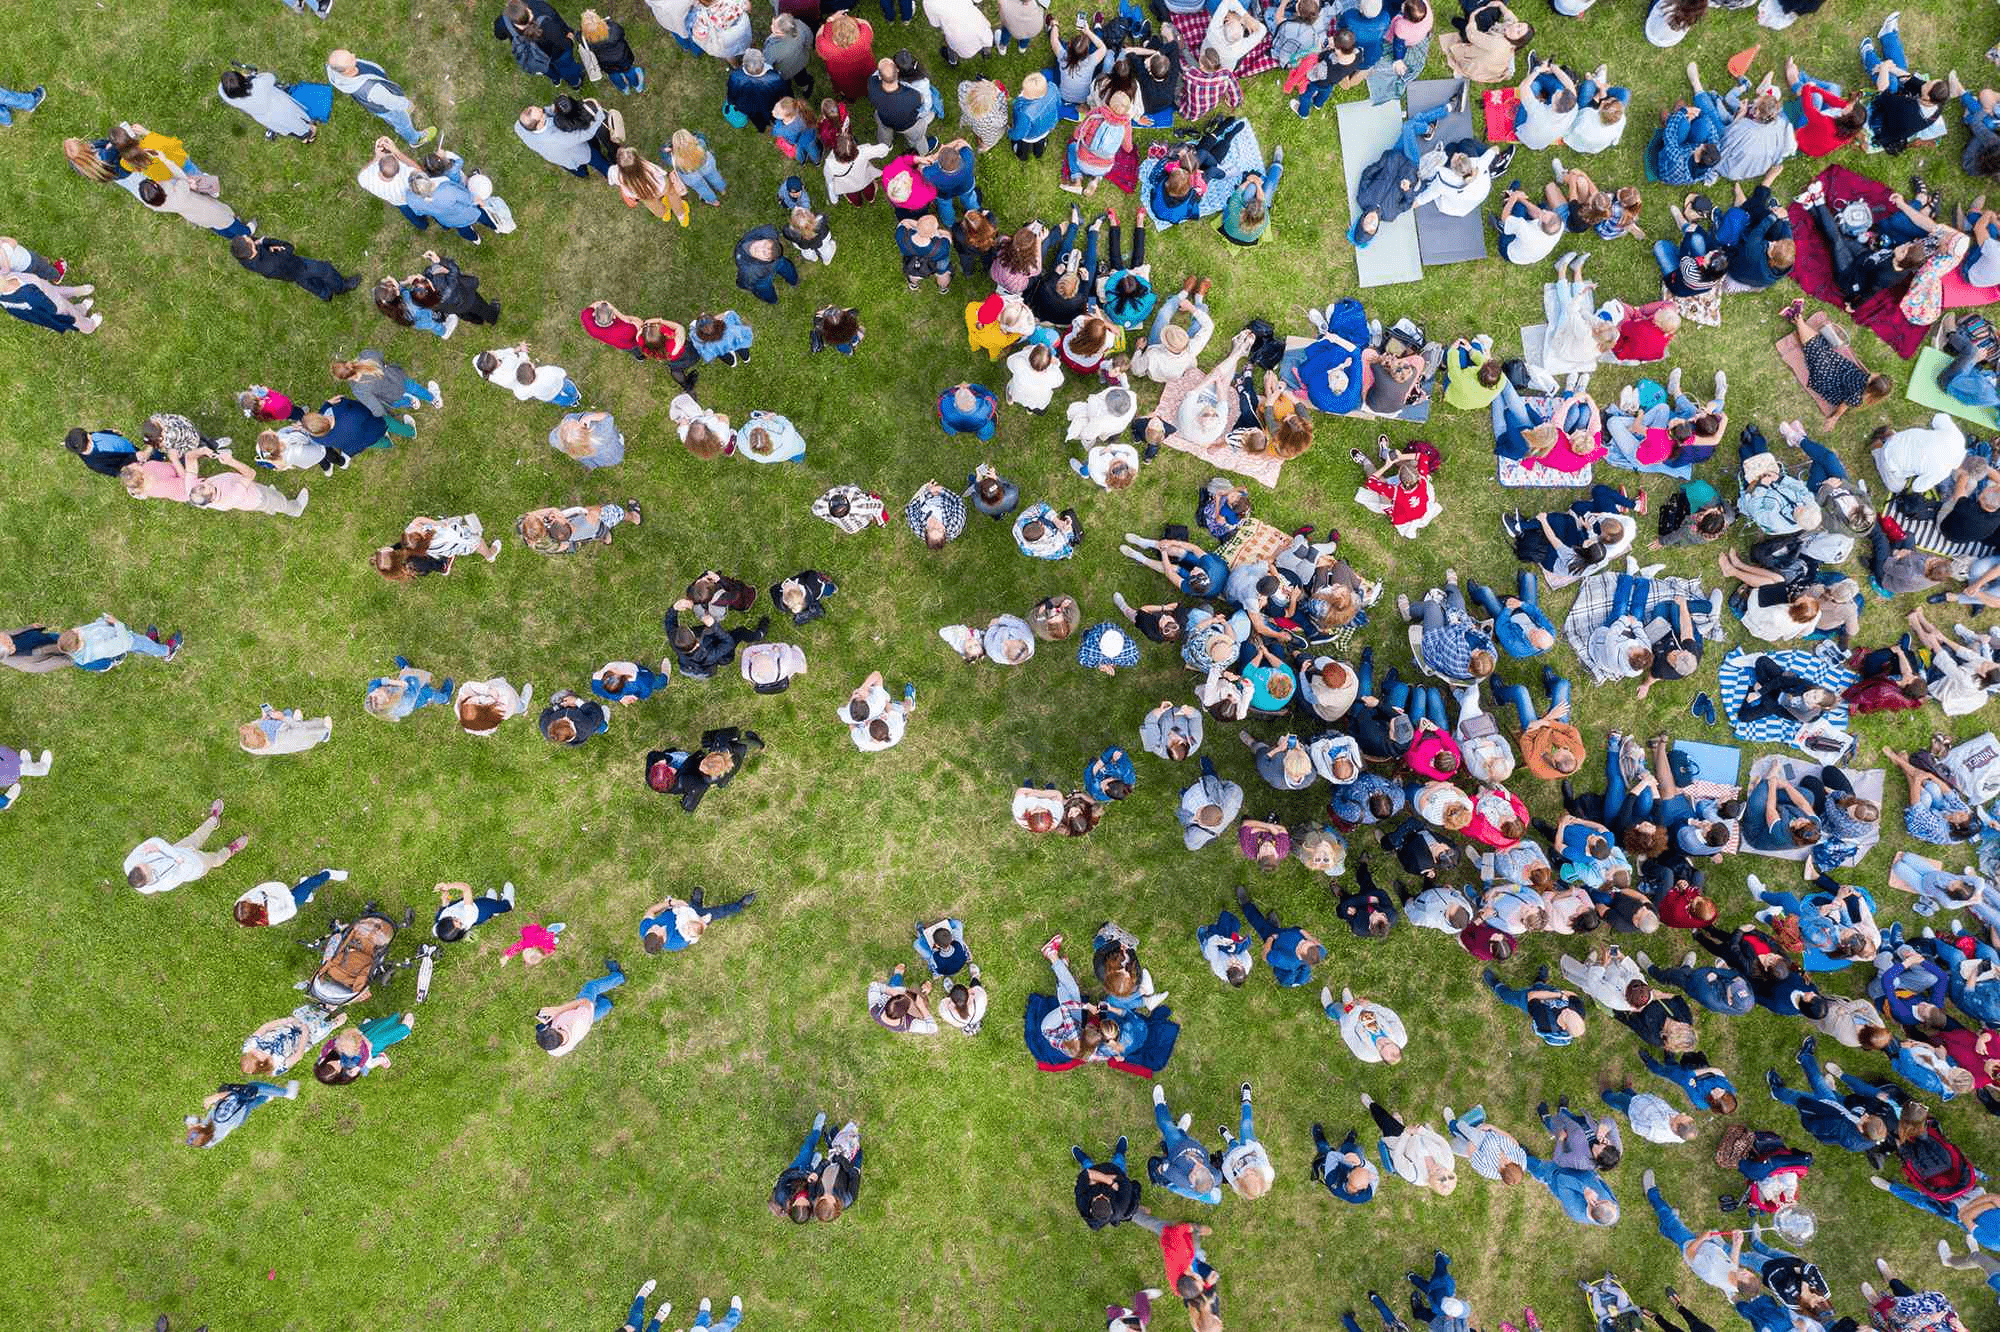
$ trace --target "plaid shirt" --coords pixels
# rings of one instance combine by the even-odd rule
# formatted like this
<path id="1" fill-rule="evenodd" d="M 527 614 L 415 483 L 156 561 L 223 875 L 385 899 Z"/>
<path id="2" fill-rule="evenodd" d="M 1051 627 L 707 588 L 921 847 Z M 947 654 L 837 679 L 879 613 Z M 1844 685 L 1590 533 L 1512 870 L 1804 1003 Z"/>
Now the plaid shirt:
<path id="1" fill-rule="evenodd" d="M 947 540 L 956 539 L 962 532 L 966 517 L 966 507 L 961 497 L 951 491 L 941 489 L 937 491 L 919 491 L 906 506 L 904 516 L 911 531 L 921 539 L 925 534 L 925 524 L 930 517 L 935 516 L 941 519 Z"/>
<path id="2" fill-rule="evenodd" d="M 1102 642 L 1107 633 L 1115 630 L 1124 633 L 1112 622 L 1103 622 L 1086 629 L 1079 646 L 1077 658 L 1080 665 L 1089 669 L 1096 669 L 1107 664 L 1116 667 L 1136 666 L 1141 658 L 1137 642 L 1128 635 L 1124 635 L 1124 644 L 1116 656 L 1107 656 L 1102 649 Z"/>
<path id="3" fill-rule="evenodd" d="M 1910 836 L 1930 844 L 1949 845 L 1955 840 L 1947 816 L 1969 811 L 1966 804 L 1957 794 L 1931 784 L 1925 791 L 1919 804 L 1910 805 L 1905 811 L 1905 829 Z"/>
<path id="4" fill-rule="evenodd" d="M 1521 1144 L 1509 1134 L 1490 1125 L 1467 1125 L 1458 1119 L 1449 1124 L 1454 1152 L 1467 1160 L 1472 1169 L 1484 1178 L 1498 1181 L 1503 1163 L 1512 1162 L 1526 1169 L 1526 1153 Z"/>
<path id="5" fill-rule="evenodd" d="M 1456 680 L 1471 679 L 1471 657 L 1475 651 L 1495 652 L 1491 638 L 1464 617 L 1452 616 L 1441 626 L 1426 629 L 1422 634 L 1420 646 L 1424 664 L 1435 672 Z"/>
<path id="6" fill-rule="evenodd" d="M 1201 119 L 1220 106 L 1236 107 L 1241 105 L 1242 97 L 1240 83 L 1234 74 L 1226 70 L 1208 72 L 1195 65 L 1184 68 L 1178 102 L 1178 114 L 1191 120 Z"/>
<path id="7" fill-rule="evenodd" d="M 1330 812 L 1346 824 L 1371 824 L 1378 821 L 1368 806 L 1368 800 L 1377 794 L 1387 795 L 1392 803 L 1391 818 L 1405 807 L 1407 796 L 1402 787 L 1375 772 L 1363 771 L 1354 781 L 1336 787 L 1329 803 Z"/>

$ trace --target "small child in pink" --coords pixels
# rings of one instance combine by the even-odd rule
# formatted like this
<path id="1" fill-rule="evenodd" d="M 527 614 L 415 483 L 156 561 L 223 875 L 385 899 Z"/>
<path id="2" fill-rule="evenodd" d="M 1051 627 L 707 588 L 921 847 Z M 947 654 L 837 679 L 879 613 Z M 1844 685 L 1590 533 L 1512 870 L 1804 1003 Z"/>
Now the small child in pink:
<path id="1" fill-rule="evenodd" d="M 565 927 L 561 921 L 547 926 L 537 922 L 521 925 L 518 939 L 504 951 L 500 961 L 503 966 L 517 954 L 521 954 L 525 965 L 534 966 L 554 954 L 558 944 L 557 936 Z"/>

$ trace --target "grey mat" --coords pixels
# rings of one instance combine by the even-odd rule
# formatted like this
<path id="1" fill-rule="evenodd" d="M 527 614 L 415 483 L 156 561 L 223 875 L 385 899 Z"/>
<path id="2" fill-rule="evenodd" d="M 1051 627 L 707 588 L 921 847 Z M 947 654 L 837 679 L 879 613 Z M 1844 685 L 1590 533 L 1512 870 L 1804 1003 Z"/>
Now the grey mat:
<path id="1" fill-rule="evenodd" d="M 1337 103 L 1340 150 L 1348 197 L 1350 226 L 1355 214 L 1355 192 L 1362 171 L 1396 143 L 1404 120 L 1400 108 L 1393 103 L 1378 106 L 1359 101 Z M 1419 256 L 1415 215 L 1409 212 L 1381 227 L 1374 241 L 1362 248 L 1348 247 L 1357 264 L 1358 285 L 1363 288 L 1419 281 L 1423 275 Z"/>
<path id="2" fill-rule="evenodd" d="M 1420 254 L 1423 264 L 1450 264 L 1487 258 L 1487 229 L 1482 208 L 1458 217 L 1443 214 L 1433 205 L 1427 204 L 1415 210 Z M 1460 79 L 1422 80 L 1409 85 L 1407 93 L 1408 110 L 1413 114 L 1448 102 L 1464 84 Z M 1444 118 L 1437 127 L 1437 142 L 1447 144 L 1464 139 L 1479 141 L 1469 112 L 1458 112 Z"/>

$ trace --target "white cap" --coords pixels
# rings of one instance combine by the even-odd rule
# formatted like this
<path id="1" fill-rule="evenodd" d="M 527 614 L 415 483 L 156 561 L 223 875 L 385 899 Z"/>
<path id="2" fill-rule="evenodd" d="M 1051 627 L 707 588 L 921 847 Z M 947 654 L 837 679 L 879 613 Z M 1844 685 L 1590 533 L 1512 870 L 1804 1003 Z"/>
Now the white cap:
<path id="1" fill-rule="evenodd" d="M 1105 657 L 1116 657 L 1123 652 L 1127 644 L 1127 639 L 1121 631 L 1115 628 L 1108 628 L 1100 640 L 1098 649 Z"/>
<path id="2" fill-rule="evenodd" d="M 1468 1311 L 1464 1302 L 1454 1297 L 1447 1297 L 1440 1302 L 1439 1309 L 1445 1316 L 1455 1319 L 1467 1317 Z"/>

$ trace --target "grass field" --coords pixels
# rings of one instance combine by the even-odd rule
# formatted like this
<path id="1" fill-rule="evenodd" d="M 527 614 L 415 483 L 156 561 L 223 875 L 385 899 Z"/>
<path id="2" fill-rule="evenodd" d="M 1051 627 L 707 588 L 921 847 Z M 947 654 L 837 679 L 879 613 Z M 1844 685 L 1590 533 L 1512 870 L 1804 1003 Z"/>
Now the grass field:
<path id="1" fill-rule="evenodd" d="M 1655 1234 L 1637 1180 L 1647 1165 L 1698 1226 L 1738 1178 L 1712 1165 L 1716 1125 L 1679 1153 L 1639 1143 L 1611 1180 L 1627 1211 L 1614 1231 L 1573 1229 L 1532 1182 L 1510 1193 L 1472 1177 L 1447 1201 L 1390 1182 L 1369 1209 L 1340 1208 L 1307 1180 L 1310 1122 L 1363 1123 L 1362 1090 L 1419 1117 L 1477 1102 L 1536 1150 L 1535 1101 L 1590 1096 L 1600 1069 L 1641 1074 L 1634 1039 L 1598 1014 L 1579 1046 L 1549 1051 L 1480 990 L 1471 960 L 1430 934 L 1363 948 L 1338 933 L 1325 887 L 1293 864 L 1256 890 L 1333 945 L 1322 976 L 1393 1004 L 1413 1029 L 1400 1069 L 1360 1071 L 1307 991 L 1223 990 L 1192 939 L 1247 871 L 1226 847 L 1184 854 L 1170 813 L 1186 775 L 1142 754 L 1139 791 L 1085 841 L 1030 840 L 1007 822 L 1007 795 L 1022 777 L 1074 773 L 1191 681 L 1165 649 L 1109 681 L 1048 650 L 1022 670 L 961 666 L 933 631 L 1070 591 L 1093 619 L 1159 585 L 1115 554 L 1116 533 L 1185 518 L 1205 469 L 1168 452 L 1126 493 L 1106 496 L 1068 473 L 1057 421 L 1010 413 L 989 449 L 939 435 L 930 404 L 945 383 L 1004 378 L 964 348 L 960 311 L 986 284 L 908 295 L 879 209 L 834 214 L 840 256 L 771 309 L 734 290 L 728 250 L 744 228 L 775 218 L 776 151 L 720 121 L 721 70 L 677 50 L 636 4 L 617 7 L 650 71 L 648 92 L 618 102 L 643 149 L 685 124 L 708 132 L 733 186 L 725 206 L 667 228 L 529 155 L 508 122 L 549 87 L 519 73 L 489 31 L 494 5 L 341 1 L 326 25 L 267 3 L 30 8 L 16 0 L 0 80 L 53 94 L 0 136 L 1 226 L 95 284 L 106 327 L 88 340 L 6 325 L 0 501 L 10 622 L 78 623 L 104 611 L 188 635 L 177 662 L 0 681 L 0 740 L 57 753 L 53 778 L 31 782 L 0 843 L 0 952 L 11 959 L 0 1064 L 0 1325 L 134 1329 L 161 1311 L 218 1329 L 612 1327 L 648 1275 L 688 1322 L 698 1297 L 743 1294 L 751 1328 L 1080 1328 L 1160 1273 L 1153 1239 L 1132 1227 L 1090 1236 L 1072 1214 L 1070 1143 L 1154 1142 L 1145 1085 L 1101 1070 L 1056 1079 L 1034 1071 L 1018 1038 L 1022 998 L 1049 980 L 1035 947 L 1054 929 L 1080 941 L 1107 915 L 1134 929 L 1185 1030 L 1165 1085 L 1210 1133 L 1249 1077 L 1281 1184 L 1267 1199 L 1206 1212 L 1231 1327 L 1321 1328 L 1445 1246 L 1483 1327 L 1534 1303 L 1551 1332 L 1585 1325 L 1574 1281 L 1614 1267 L 1650 1303 L 1670 1280 L 1718 1327 L 1730 1316 Z M 292 1007 L 310 959 L 293 941 L 369 899 L 429 911 L 433 882 L 517 883 L 525 919 L 567 921 L 561 956 L 538 970 L 497 966 L 509 921 L 450 951 L 393 1069 L 266 1108 L 218 1151 L 183 1148 L 180 1119 L 234 1069 L 242 1036 Z M 519 722 L 482 743 L 433 710 L 393 727 L 362 715 L 361 685 L 400 652 L 443 675 L 577 687 L 604 660 L 661 655 L 660 615 L 690 577 L 713 565 L 762 585 L 813 566 L 842 583 L 828 619 L 797 632 L 812 672 L 782 698 L 682 679 L 581 750 L 553 750 Z M 447 392 L 414 441 L 321 480 L 301 522 L 134 503 L 59 449 L 71 424 L 127 430 L 162 409 L 249 442 L 229 395 L 254 380 L 317 402 L 330 358 L 378 345 Z M 413 271 L 426 244 L 455 253 L 506 308 L 501 327 L 440 343 L 382 322 L 360 294 L 329 307 L 239 271 L 221 243 L 73 175 L 57 146 L 127 118 L 180 137 L 261 229 L 369 277 Z M 212 91 L 229 59 L 311 79 L 335 44 L 384 62 L 516 209 L 521 230 L 478 247 L 416 233 L 352 181 L 380 125 L 344 100 L 317 144 L 270 143 Z M 1157 285 L 1206 273 L 1223 335 L 1254 314 L 1300 332 L 1302 308 L 1354 290 L 1331 113 L 1300 123 L 1265 77 L 1248 98 L 1260 136 L 1289 150 L 1272 240 L 1248 253 L 1193 225 L 1153 238 Z M 1440 413 L 1424 433 L 1446 451 L 1448 517 L 1411 544 L 1355 508 L 1348 450 L 1376 429 L 1331 419 L 1259 515 L 1342 528 L 1355 567 L 1417 596 L 1449 565 L 1487 582 L 1509 577 L 1484 418 Z M 1699 57 L 1713 85 L 1728 55 L 1754 42 L 1849 83 L 1868 10 L 1838 4 L 1781 35 L 1719 10 L 1678 50 L 1647 47 L 1633 0 L 1569 21 L 1532 2 L 1541 48 L 1637 88 L 1635 132 L 1591 168 L 1601 182 L 1637 181 L 1644 134 Z M 581 338 L 574 312 L 592 298 L 680 319 L 734 304 L 758 332 L 753 365 L 704 373 L 703 398 L 738 419 L 758 405 L 790 414 L 811 444 L 795 468 L 698 463 L 673 441 L 667 378 Z M 1030 563 L 989 523 L 933 556 L 897 525 L 846 539 L 807 513 L 827 484 L 852 481 L 900 503 L 927 479 L 953 483 L 982 458 L 1083 518 L 1091 537 L 1071 565 Z M 497 564 L 396 588 L 364 563 L 413 514 L 481 513 L 496 534 L 531 506 L 635 497 L 648 519 L 608 548 L 550 561 L 511 546 Z M 1865 1161 L 1826 1152 L 1806 1189 L 1842 1310 L 1877 1252 L 1992 1327 L 1990 1298 L 1930 1253 L 1944 1229 L 1868 1188 Z M 865 1017 L 864 982 L 909 956 L 909 921 L 946 911 L 965 918 L 994 999 L 980 1038 L 892 1039 Z M 559 411 L 512 401 L 470 372 L 475 352 L 526 337 L 617 416 L 631 453 L 616 471 L 585 476 L 542 442 Z M 1783 292 L 1729 300 L 1725 326 L 1681 339 L 1691 385 L 1726 366 L 1734 414 L 1772 427 L 1809 403 L 1770 351 Z M 1490 261 L 1369 295 L 1371 313 L 1514 343 L 1546 276 Z M 814 1111 L 864 1125 L 866 1190 L 839 1225 L 796 1229 L 767 1215 L 763 1199 Z M 640 785 L 644 751 L 728 723 L 755 726 L 770 747 L 690 819 Z M 218 793 L 249 850 L 203 883 L 161 898 L 127 890 L 118 865 L 144 836 L 182 836 Z M 1805 1137 L 1759 1085 L 1800 1034 L 1763 1014 L 1702 1022 L 1704 1048 L 1737 1075 L 1748 1121 Z M 696 884 L 761 900 L 690 954 L 643 957 L 633 924 L 647 903 Z M 922 709 L 893 752 L 857 755 L 830 712 L 871 668 L 923 687 Z M 533 1010 L 568 998 L 609 952 L 632 978 L 584 1050 L 552 1062 L 529 1039 Z M 1913 60 L 1978 84 L 1991 7 L 1926 3 L 1904 15 Z M 1716 652 L 1689 687 L 1579 694 L 1586 730 L 1706 732 L 1685 711 Z M 334 743 L 303 757 L 249 760 L 232 735 L 263 701 L 336 716 Z M 236 893 L 326 865 L 352 870 L 291 927 L 244 932 L 227 915 Z M 1026 168 L 1003 151 L 982 164 L 982 188 L 1004 225 L 1067 211 L 1049 160 Z M 856 360 L 805 355 L 812 309 L 858 303 L 871 333 Z M 1957 130 L 1940 147 L 1852 164 L 1897 184 L 1919 169 L 1959 197 Z M 1269 794 L 1221 725 L 1210 750 L 1261 812 L 1307 817 L 1317 798 Z M 1652 259 L 1628 240 L 1591 261 L 1605 294 L 1651 298 Z M 1989 1119 L 1961 1102 L 1940 1116 L 1976 1159 L 2000 1146 Z M 1928 732 L 1929 712 L 1893 731 L 1866 724 L 1864 758 Z M 1873 424 L 1915 416 L 1893 403 L 1834 432 L 1850 460 Z M 935 56 L 935 32 L 878 27 L 878 47 Z M 1748 916 L 1740 862 L 1714 876 L 1728 920 Z M 1663 234 L 1671 190 L 1649 188 L 1645 223 Z M 1390 614 L 1372 632 L 1385 665 L 1402 657 Z M 367 1011 L 408 1005 L 406 972 Z M 1895 837 L 1856 876 L 1880 886 Z M 1905 609 L 1870 607 L 1875 642 Z M 1148 1202 L 1179 1219 L 1194 1209 L 1154 1189 Z M 1907 373 L 1865 334 L 1870 365 Z M 1032 61 L 991 61 L 1011 85 Z"/>

